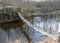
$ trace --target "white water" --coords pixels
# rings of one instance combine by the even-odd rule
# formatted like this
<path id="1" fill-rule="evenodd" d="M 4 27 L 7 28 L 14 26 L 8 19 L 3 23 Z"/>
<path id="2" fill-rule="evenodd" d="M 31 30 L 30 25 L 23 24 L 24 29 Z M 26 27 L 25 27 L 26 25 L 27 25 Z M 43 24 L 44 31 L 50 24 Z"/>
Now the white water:
<path id="1" fill-rule="evenodd" d="M 14 29 L 13 27 L 12 29 L 8 31 L 4 31 L 3 29 L 0 29 L 0 43 L 28 43 L 26 38 L 25 37 L 21 32 L 19 28 Z M 55 19 L 51 20 L 52 19 L 47 19 L 46 23 L 45 21 L 41 21 L 41 17 L 35 17 L 33 21 L 34 26 L 38 28 L 38 27 L 42 29 L 40 30 L 43 30 L 47 32 L 49 32 L 50 28 L 52 29 L 51 32 L 51 34 L 56 34 L 56 32 L 60 32 L 60 23 L 58 21 L 57 23 Z M 36 31 L 31 29 L 32 28 L 27 25 L 27 24 L 23 25 L 26 27 L 24 27 L 27 32 L 29 36 L 32 40 L 33 43 L 45 40 L 47 38 L 40 33 Z M 31 18 L 29 21 L 33 22 L 32 21 Z M 58 23 L 58 28 L 57 26 Z M 45 24 L 45 25 L 44 26 L 44 24 Z"/>
<path id="2" fill-rule="evenodd" d="M 17 29 L 12 29 L 8 31 L 4 31 L 3 29 L 0 29 L 0 43 L 28 43 L 28 42 L 26 38 L 21 32 L 19 28 L 15 28 Z"/>
<path id="3" fill-rule="evenodd" d="M 58 35 L 58 34 L 60 31 L 60 22 L 58 18 L 51 18 L 53 19 L 48 18 L 48 19 L 44 21 L 44 19 L 40 17 L 35 17 L 33 20 L 29 19 L 28 21 L 32 22 L 32 25 L 33 23 L 36 28 L 42 28 L 39 30 L 44 30 L 44 31 L 54 35 Z M 47 37 L 42 35 L 42 34 L 33 29 L 30 28 L 32 27 L 30 27 L 26 24 L 25 23 L 24 27 L 27 32 L 32 40 L 33 43 L 42 41 L 46 39 Z M 57 21 L 58 19 L 58 23 Z M 56 21 L 56 19 L 57 19 L 57 20 Z"/>

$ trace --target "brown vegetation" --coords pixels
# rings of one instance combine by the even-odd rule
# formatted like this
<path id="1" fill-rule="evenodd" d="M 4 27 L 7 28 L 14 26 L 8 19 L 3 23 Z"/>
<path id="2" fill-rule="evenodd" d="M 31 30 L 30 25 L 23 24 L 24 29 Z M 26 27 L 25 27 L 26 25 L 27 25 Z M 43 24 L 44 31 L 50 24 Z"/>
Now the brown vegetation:
<path id="1" fill-rule="evenodd" d="M 37 43 L 57 43 L 59 42 L 55 40 L 50 37 L 51 38 L 48 38 L 45 40 Z"/>

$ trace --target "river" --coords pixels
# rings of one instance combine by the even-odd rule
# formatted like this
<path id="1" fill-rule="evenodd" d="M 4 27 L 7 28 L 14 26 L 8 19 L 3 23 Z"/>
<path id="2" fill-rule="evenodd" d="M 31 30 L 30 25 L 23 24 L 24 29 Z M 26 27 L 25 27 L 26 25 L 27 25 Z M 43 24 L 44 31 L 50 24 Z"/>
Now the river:
<path id="1" fill-rule="evenodd" d="M 60 22 L 58 21 L 59 20 L 59 17 L 57 18 L 55 17 L 50 18 L 50 17 L 46 18 L 46 16 L 42 16 L 42 17 L 41 16 L 35 17 L 33 19 L 32 18 L 29 18 L 27 20 L 32 23 L 36 28 L 40 28 L 40 30 L 42 30 L 49 33 L 55 35 L 55 34 L 58 34 L 58 32 L 60 32 Z M 19 25 L 17 27 L 15 27 L 15 24 L 14 25 L 15 28 L 12 27 L 11 29 L 9 29 L 7 27 L 8 31 L 6 31 L 4 29 L 0 28 L 0 43 L 28 43 L 28 41 L 27 38 L 24 35 L 20 29 L 20 28 L 18 27 Z M 47 36 L 43 35 L 30 27 L 30 26 L 29 26 L 25 22 L 24 25 L 22 26 L 23 28 L 27 33 L 32 41 L 32 43 L 37 43 L 44 40 L 47 38 Z M 58 20 L 57 19 L 58 19 Z M 19 23 L 18 23 L 19 24 Z M 20 23 L 21 24 L 21 23 Z"/>

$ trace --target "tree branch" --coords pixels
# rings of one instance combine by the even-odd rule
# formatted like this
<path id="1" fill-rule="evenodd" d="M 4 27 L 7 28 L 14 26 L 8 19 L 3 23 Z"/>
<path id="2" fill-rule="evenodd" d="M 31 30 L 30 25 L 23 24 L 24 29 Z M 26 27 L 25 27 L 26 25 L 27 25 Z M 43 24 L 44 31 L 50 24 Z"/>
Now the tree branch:
<path id="1" fill-rule="evenodd" d="M 57 37 L 48 33 L 36 28 L 37 27 L 32 26 L 34 25 L 32 24 L 25 19 L 24 18 L 21 14 L 22 13 L 18 12 L 19 17 L 26 23 L 28 24 L 26 25 L 28 25 L 32 28 L 41 33 L 44 35 L 45 35 L 54 39 L 55 40 L 57 40 Z"/>

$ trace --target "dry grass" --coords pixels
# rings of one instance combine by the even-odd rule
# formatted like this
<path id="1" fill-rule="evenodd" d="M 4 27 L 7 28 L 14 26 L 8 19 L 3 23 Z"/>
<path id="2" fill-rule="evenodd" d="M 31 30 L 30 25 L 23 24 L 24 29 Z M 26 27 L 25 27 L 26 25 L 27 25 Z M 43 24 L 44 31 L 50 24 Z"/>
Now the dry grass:
<path id="1" fill-rule="evenodd" d="M 53 38 L 49 38 L 43 41 L 39 42 L 36 43 L 59 43 L 57 41 L 52 39 Z"/>

